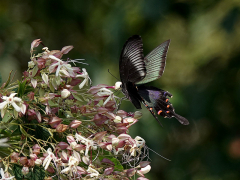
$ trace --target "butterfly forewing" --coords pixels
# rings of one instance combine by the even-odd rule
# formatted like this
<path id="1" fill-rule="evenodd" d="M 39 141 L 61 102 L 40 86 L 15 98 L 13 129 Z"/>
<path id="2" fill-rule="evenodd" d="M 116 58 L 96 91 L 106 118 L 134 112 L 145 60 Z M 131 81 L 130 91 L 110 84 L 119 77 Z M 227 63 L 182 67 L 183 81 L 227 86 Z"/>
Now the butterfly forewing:
<path id="1" fill-rule="evenodd" d="M 141 37 L 137 35 L 133 35 L 135 36 L 130 37 L 125 44 L 121 53 L 120 60 L 119 64 L 120 76 L 122 83 L 130 82 L 135 83 L 144 79 L 145 75 L 146 75 L 146 71 L 143 54 L 143 46 Z"/>
<path id="2" fill-rule="evenodd" d="M 145 78 L 141 81 L 136 84 L 144 84 L 155 80 L 161 77 L 164 71 L 166 63 L 166 58 L 168 49 L 170 42 L 170 40 L 167 40 L 161 44 L 148 54 L 144 59 L 144 60 L 146 67 L 146 74 Z"/>

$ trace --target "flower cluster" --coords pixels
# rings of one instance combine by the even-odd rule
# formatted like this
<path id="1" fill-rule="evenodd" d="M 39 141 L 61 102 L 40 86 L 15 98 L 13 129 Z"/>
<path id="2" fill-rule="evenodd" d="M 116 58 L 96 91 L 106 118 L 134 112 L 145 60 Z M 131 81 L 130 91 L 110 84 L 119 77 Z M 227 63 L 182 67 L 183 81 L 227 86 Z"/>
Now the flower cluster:
<path id="1" fill-rule="evenodd" d="M 0 134 L 4 143 L 5 151 L 6 156 L 1 159 L 5 168 L 5 173 L 1 168 L 1 179 L 11 179 L 17 177 L 18 179 L 25 178 L 34 179 L 36 175 L 40 179 L 80 179 L 131 179 L 132 176 L 139 176 L 138 179 L 141 180 L 147 179 L 143 175 L 149 172 L 151 168 L 148 158 L 148 149 L 143 138 L 139 137 L 132 138 L 128 133 L 131 126 L 136 123 L 141 116 L 141 112 L 126 112 L 122 110 L 117 110 L 117 101 L 118 99 L 111 90 L 116 87 L 103 84 L 91 86 L 91 80 L 86 69 L 77 67 L 74 64 L 81 63 L 81 59 L 74 60 L 68 59 L 63 61 L 62 56 L 66 54 L 73 49 L 73 46 L 66 46 L 59 50 L 50 51 L 47 47 L 43 47 L 43 52 L 36 54 L 34 48 L 38 47 L 41 42 L 38 38 L 32 42 L 30 51 L 31 55 L 31 60 L 28 64 L 28 70 L 23 73 L 22 80 L 17 82 L 6 81 L 0 88 L 0 108 L 1 112 L 0 127 Z"/>

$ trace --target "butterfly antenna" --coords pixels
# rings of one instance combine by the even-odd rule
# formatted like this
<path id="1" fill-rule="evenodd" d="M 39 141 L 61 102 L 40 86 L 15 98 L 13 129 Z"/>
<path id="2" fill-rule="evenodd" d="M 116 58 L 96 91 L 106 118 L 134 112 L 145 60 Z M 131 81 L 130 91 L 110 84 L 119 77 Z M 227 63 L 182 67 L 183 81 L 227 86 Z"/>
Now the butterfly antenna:
<path id="1" fill-rule="evenodd" d="M 166 158 L 163 156 L 159 154 L 150 148 L 148 146 L 147 148 L 159 156 L 168 161 L 172 161 L 171 160 Z"/>
<path id="2" fill-rule="evenodd" d="M 119 81 L 119 79 L 114 76 L 109 70 L 108 68 L 108 71 L 113 77 Z"/>

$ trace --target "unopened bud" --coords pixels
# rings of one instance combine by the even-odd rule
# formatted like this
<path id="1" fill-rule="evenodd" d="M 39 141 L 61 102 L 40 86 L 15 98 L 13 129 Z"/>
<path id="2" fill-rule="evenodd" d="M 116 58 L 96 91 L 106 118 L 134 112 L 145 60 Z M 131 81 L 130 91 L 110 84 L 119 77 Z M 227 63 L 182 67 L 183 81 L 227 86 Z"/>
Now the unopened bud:
<path id="1" fill-rule="evenodd" d="M 121 123 L 122 119 L 120 116 L 116 116 L 114 120 L 112 120 L 116 123 Z"/>
<path id="2" fill-rule="evenodd" d="M 61 92 L 61 97 L 64 99 L 68 97 L 69 95 L 70 97 L 70 93 L 71 94 L 69 90 L 65 89 L 64 88 Z"/>

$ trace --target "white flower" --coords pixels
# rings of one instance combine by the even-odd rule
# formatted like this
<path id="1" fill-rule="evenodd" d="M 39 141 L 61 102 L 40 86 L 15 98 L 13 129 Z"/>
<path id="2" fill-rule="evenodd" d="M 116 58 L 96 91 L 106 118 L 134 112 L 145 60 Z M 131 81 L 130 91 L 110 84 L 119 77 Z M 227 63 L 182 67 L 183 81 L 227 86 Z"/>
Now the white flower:
<path id="1" fill-rule="evenodd" d="M 66 62 L 65 62 L 58 58 L 52 55 L 49 55 L 49 59 L 50 58 L 57 61 L 57 62 L 52 64 L 49 68 L 50 73 L 54 71 L 55 69 L 56 68 L 57 68 L 56 72 L 56 76 L 59 76 L 61 74 L 65 74 L 63 75 L 75 77 L 75 74 L 71 66 L 71 65 Z"/>
<path id="2" fill-rule="evenodd" d="M 62 170 L 61 173 L 66 173 L 70 172 L 70 176 L 74 175 L 73 174 L 73 172 L 77 172 L 77 166 L 79 163 L 79 161 L 75 158 L 76 157 L 70 156 L 68 163 L 68 167 Z"/>
<path id="3" fill-rule="evenodd" d="M 97 95 L 102 96 L 108 96 L 108 97 L 103 104 L 103 107 L 109 100 L 114 99 L 114 95 L 112 91 L 106 88 L 101 88 L 101 90 L 100 88 L 97 94 Z"/>
<path id="4" fill-rule="evenodd" d="M 61 96 L 64 100 L 66 98 L 71 94 L 69 90 L 67 89 L 63 89 L 61 92 Z"/>
<path id="5" fill-rule="evenodd" d="M 8 140 L 8 138 L 3 138 L 1 139 L 0 140 L 0 147 L 8 147 L 10 145 L 6 143 Z"/>
<path id="6" fill-rule="evenodd" d="M 90 164 L 87 170 L 88 174 L 89 172 L 90 174 L 89 173 L 90 177 L 98 177 L 99 176 L 99 172 L 91 167 L 93 165 Z"/>
<path id="7" fill-rule="evenodd" d="M 77 141 L 82 141 L 80 142 L 86 145 L 85 156 L 89 157 L 88 156 L 88 152 L 91 147 L 94 149 L 92 150 L 96 150 L 98 148 L 96 147 L 98 146 L 94 145 L 94 141 L 92 140 L 90 140 L 82 136 L 77 133 L 75 135 Z"/>
<path id="8" fill-rule="evenodd" d="M 51 161 L 51 160 L 55 160 L 56 158 L 54 154 L 52 153 L 52 149 L 50 148 L 49 147 L 47 151 L 48 155 L 45 159 L 44 158 L 43 165 L 44 169 L 46 170 L 48 167 Z"/>
<path id="9" fill-rule="evenodd" d="M 4 116 L 6 108 L 8 107 L 6 106 L 11 106 L 9 105 L 13 106 L 16 111 L 19 112 L 22 110 L 25 110 L 20 107 L 16 104 L 20 104 L 22 106 L 22 99 L 18 97 L 13 97 L 18 93 L 11 93 L 9 97 L 5 96 L 2 97 L 3 100 L 6 100 L 4 102 L 0 103 L 0 107 L 2 116 Z M 24 113 L 23 111 L 22 113 Z"/>
<path id="10" fill-rule="evenodd" d="M 1 175 L 1 179 L 0 180 L 9 180 L 14 178 L 16 176 L 9 177 L 5 177 L 5 175 L 3 169 L 1 167 L 1 173 L 0 171 Z"/>
<path id="11" fill-rule="evenodd" d="M 85 79 L 80 83 L 79 88 L 79 89 L 83 88 L 83 87 L 85 84 L 88 85 L 88 79 L 91 83 L 91 80 L 85 68 L 82 68 L 82 74 L 76 75 L 76 77 L 81 77 Z"/>

